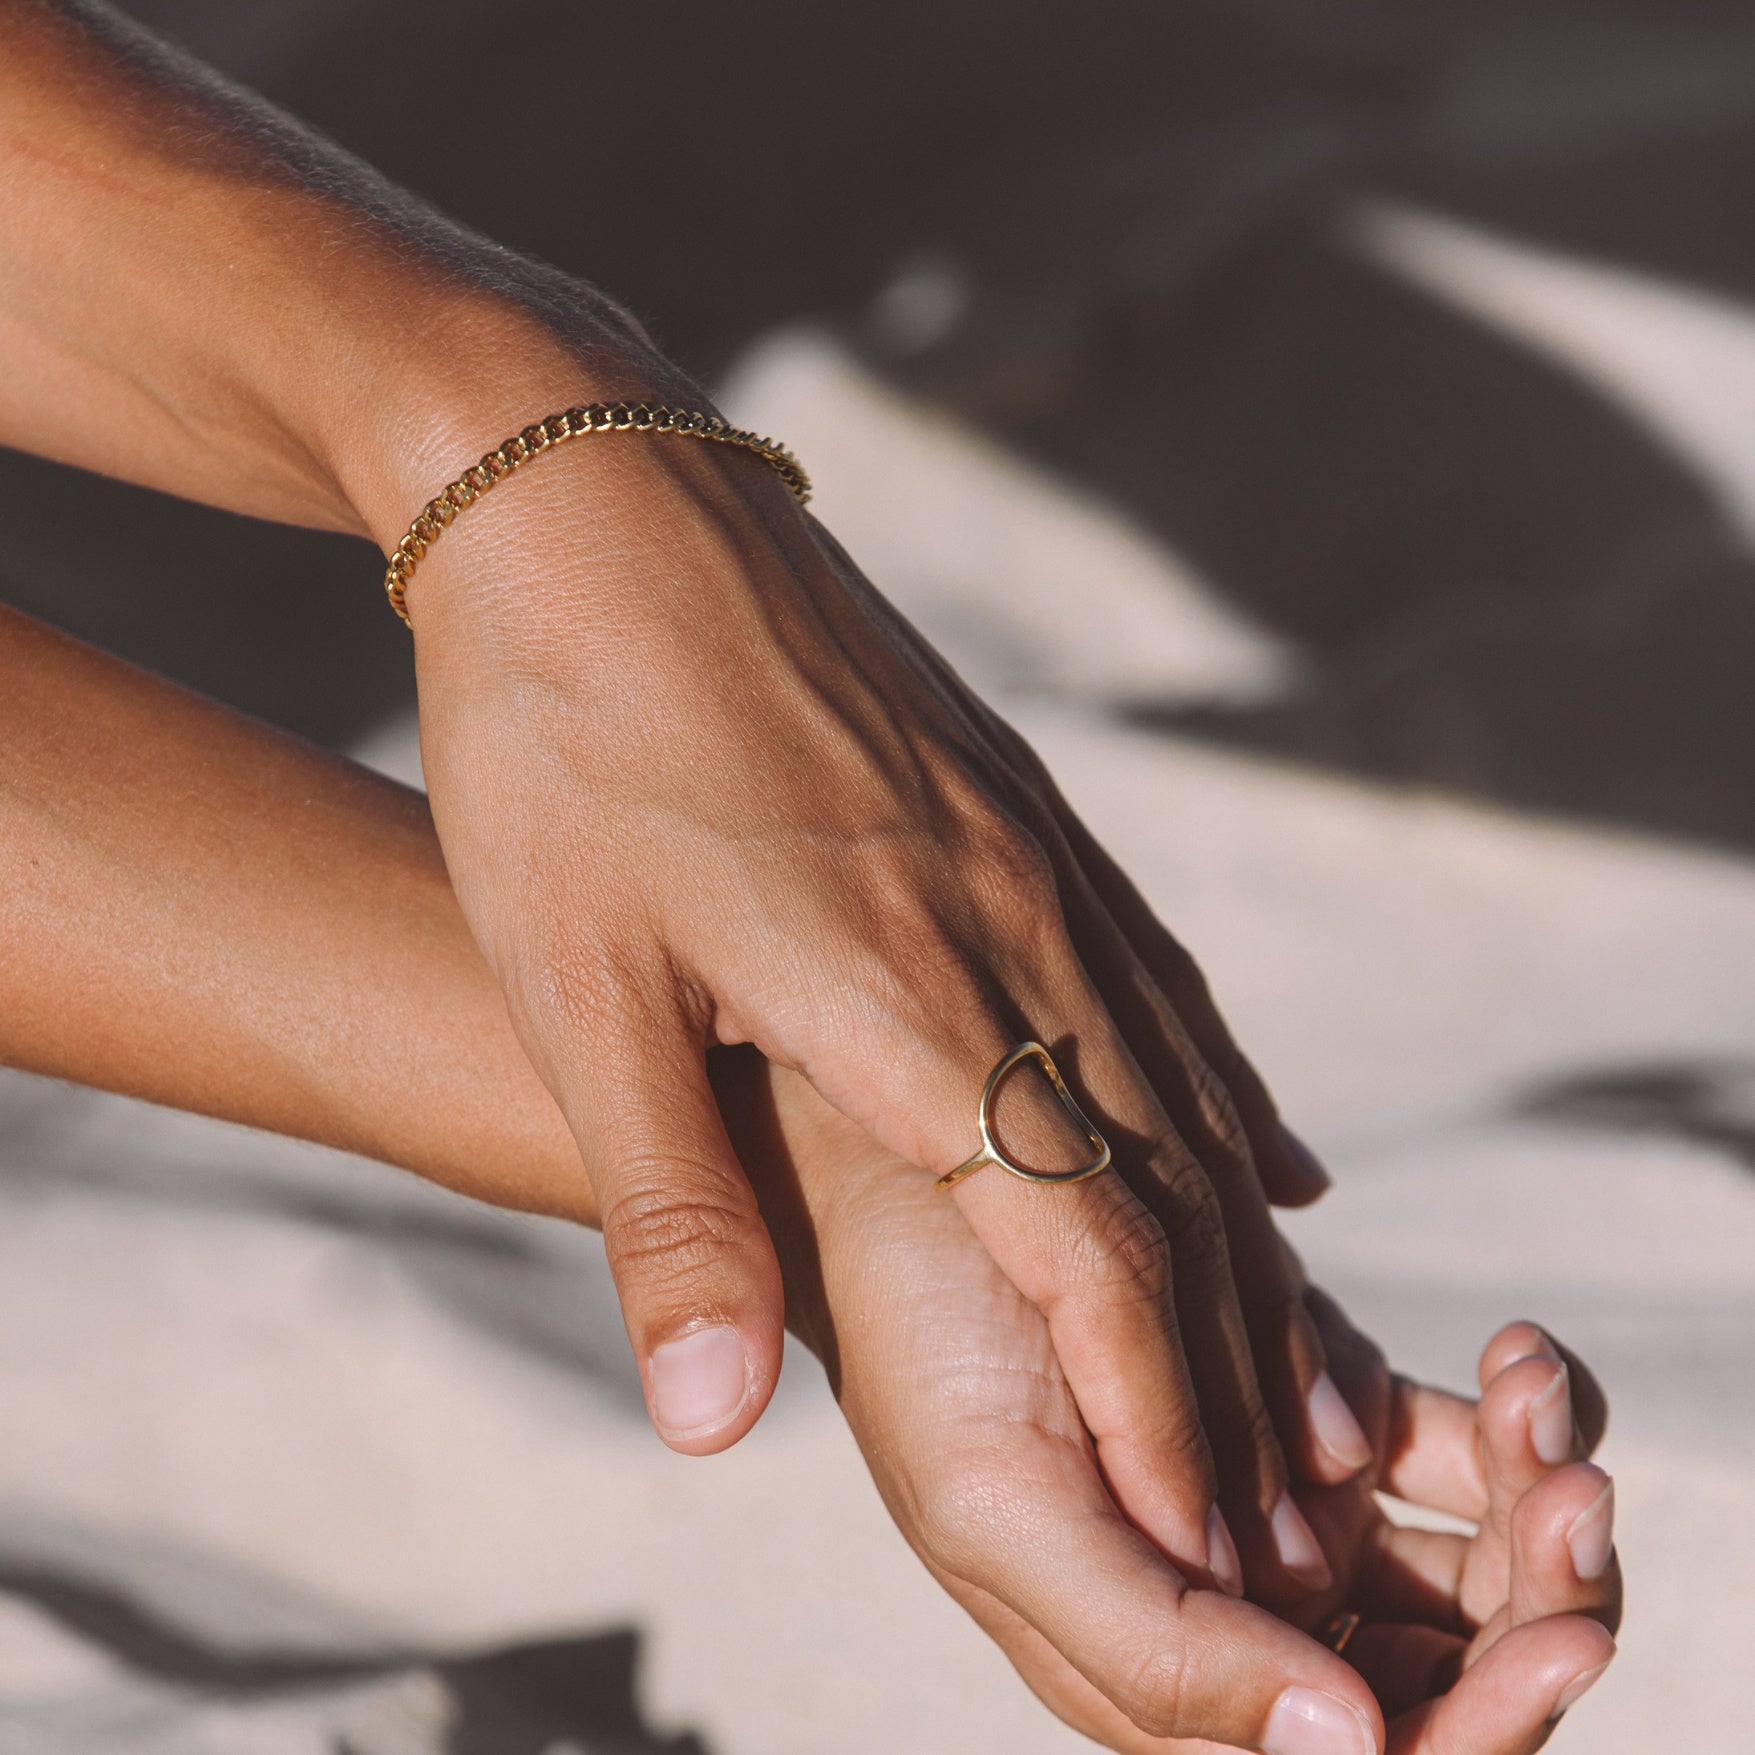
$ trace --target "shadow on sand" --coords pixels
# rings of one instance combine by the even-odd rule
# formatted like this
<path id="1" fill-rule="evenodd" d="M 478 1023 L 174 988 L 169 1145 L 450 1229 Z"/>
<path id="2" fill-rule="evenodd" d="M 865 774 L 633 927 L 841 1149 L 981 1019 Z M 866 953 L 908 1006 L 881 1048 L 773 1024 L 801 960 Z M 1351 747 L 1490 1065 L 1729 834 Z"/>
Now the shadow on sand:
<path id="1" fill-rule="evenodd" d="M 438 1681 L 449 1709 L 442 1755 L 553 1755 L 562 1748 L 583 1755 L 707 1755 L 706 1745 L 693 1735 L 663 1736 L 647 1726 L 636 1697 L 641 1638 L 630 1629 L 538 1642 L 463 1656 L 409 1650 L 331 1659 L 302 1654 L 222 1652 L 200 1642 L 117 1593 L 52 1572 L 10 1564 L 0 1556 L 0 1591 L 29 1603 L 65 1629 L 110 1656 L 142 1681 L 233 1706 L 297 1697 L 321 1719 L 321 1698 L 415 1673 Z M 335 1755 L 349 1755 L 345 1731 L 336 1732 Z"/>
<path id="2" fill-rule="evenodd" d="M 462 0 L 279 0 L 242 14 L 223 0 L 135 0 L 134 7 L 473 224 L 616 289 L 687 364 L 711 377 L 764 330 L 801 316 L 836 323 L 878 371 L 1107 496 L 1189 558 L 1239 609 L 1294 642 L 1307 662 L 1300 696 L 1244 711 L 1136 705 L 1138 721 L 1303 760 L 1746 849 L 1755 848 L 1754 578 L 1706 489 L 1618 410 L 1554 366 L 1391 279 L 1337 240 L 1336 204 L 1375 192 L 1754 302 L 1755 17 L 1733 0 L 1612 0 L 1583 14 L 1567 0 L 1446 0 L 1410 13 L 1377 0 L 1119 1 L 1077 14 L 1043 0 L 855 0 L 830 8 L 783 0 L 690 11 L 516 0 L 481 34 Z M 116 650 L 322 741 L 344 742 L 410 699 L 408 642 L 375 598 L 376 565 L 362 544 L 266 528 L 2 455 L 0 594 Z M 876 321 L 883 288 L 924 261 L 952 292 L 929 334 Z M 423 65 L 419 102 L 388 105 L 413 31 L 435 41 L 455 25 L 471 50 Z M 585 107 L 591 126 L 550 128 L 513 175 L 491 144 Z M 750 147 L 702 151 L 695 117 Z"/>
<path id="3" fill-rule="evenodd" d="M 1709 1062 L 1632 1065 L 1558 1078 L 1524 1094 L 1513 1112 L 1526 1117 L 1685 1140 L 1727 1154 L 1744 1169 L 1755 1174 L 1755 1061 L 1726 1060 Z"/>

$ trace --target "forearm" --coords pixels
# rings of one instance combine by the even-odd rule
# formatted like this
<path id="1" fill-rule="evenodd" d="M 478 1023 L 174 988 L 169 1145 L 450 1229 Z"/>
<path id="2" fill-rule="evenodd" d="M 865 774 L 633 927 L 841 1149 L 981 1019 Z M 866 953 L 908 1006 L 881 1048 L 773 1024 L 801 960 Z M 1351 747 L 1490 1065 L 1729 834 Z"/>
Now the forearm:
<path id="1" fill-rule="evenodd" d="M 0 611 L 0 1062 L 363 1152 L 498 1203 L 596 1221 L 590 1190 L 562 1119 L 516 1043 L 501 996 L 456 907 L 423 798 L 7 612 Z"/>
<path id="2" fill-rule="evenodd" d="M 394 538 L 421 503 L 489 444 L 555 408 L 600 396 L 679 392 L 680 380 L 621 311 L 585 285 L 456 227 L 307 130 L 94 5 L 34 0 L 0 2 L 0 442 L 247 513 Z"/>

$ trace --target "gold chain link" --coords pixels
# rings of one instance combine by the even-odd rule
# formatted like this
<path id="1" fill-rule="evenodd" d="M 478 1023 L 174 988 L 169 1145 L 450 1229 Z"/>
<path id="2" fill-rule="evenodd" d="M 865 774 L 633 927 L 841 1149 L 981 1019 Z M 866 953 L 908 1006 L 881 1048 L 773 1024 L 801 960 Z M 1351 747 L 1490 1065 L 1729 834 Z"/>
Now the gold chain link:
<path id="1" fill-rule="evenodd" d="M 779 442 L 730 425 L 717 416 L 649 404 L 620 402 L 591 404 L 551 416 L 503 442 L 425 506 L 391 556 L 383 584 L 391 607 L 407 625 L 406 589 L 420 560 L 460 513 L 530 459 L 574 438 L 611 430 L 669 433 L 735 446 L 752 452 L 770 465 L 803 504 L 810 500 L 811 484 L 803 465 Z"/>

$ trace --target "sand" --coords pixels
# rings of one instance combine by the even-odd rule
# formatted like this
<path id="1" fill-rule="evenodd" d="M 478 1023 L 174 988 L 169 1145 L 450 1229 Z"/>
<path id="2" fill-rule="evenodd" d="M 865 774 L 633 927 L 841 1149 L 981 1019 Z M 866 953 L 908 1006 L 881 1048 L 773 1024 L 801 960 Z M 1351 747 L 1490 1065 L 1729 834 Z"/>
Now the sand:
<path id="1" fill-rule="evenodd" d="M 812 1361 L 792 1357 L 778 1403 L 750 1441 L 711 1463 L 673 1458 L 649 1434 L 594 1239 L 470 1206 L 373 1165 L 10 1075 L 0 1088 L 0 1754 L 428 1755 L 443 1748 L 544 1755 L 665 1747 L 688 1731 L 718 1755 L 1043 1755 L 1086 1745 L 1052 1721 L 927 1578 L 887 1522 Z M 1610 1392 L 1629 1612 L 1621 1659 L 1551 1746 L 1596 1755 L 1741 1752 L 1755 1516 L 1755 865 L 1726 856 L 1298 771 L 1128 729 L 1105 709 L 1118 693 L 1270 694 L 1291 671 L 1285 652 L 1227 612 L 1181 563 L 1103 511 L 875 388 L 820 336 L 780 335 L 748 358 L 729 398 L 738 416 L 784 433 L 818 473 L 821 511 L 892 593 L 1035 738 L 1074 801 L 1203 960 L 1238 1031 L 1339 1181 L 1328 1201 L 1290 1225 L 1311 1266 L 1408 1368 L 1464 1386 L 1481 1341 L 1511 1315 L 1545 1320 L 1594 1362 Z M 1673 395 L 1665 408 L 1734 480 L 1755 481 L 1736 424 Z M 1546 262 L 1493 245 L 1468 268 L 1534 311 Z M 1591 331 L 1593 371 L 1615 373 L 1615 334 L 1650 337 L 1661 304 Z M 1604 310 L 1608 281 L 1570 264 L 1572 309 Z M 367 753 L 408 772 L 410 728 L 390 726 Z M 549 1641 L 565 1684 L 533 1684 Z"/>

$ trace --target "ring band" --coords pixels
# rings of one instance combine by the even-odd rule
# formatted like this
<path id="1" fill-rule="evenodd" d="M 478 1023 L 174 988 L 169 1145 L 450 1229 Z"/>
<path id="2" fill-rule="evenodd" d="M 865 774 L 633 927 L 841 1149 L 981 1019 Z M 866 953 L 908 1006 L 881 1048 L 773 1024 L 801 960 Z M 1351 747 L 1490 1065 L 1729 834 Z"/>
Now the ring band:
<path id="1" fill-rule="evenodd" d="M 1360 1625 L 1361 1618 L 1357 1612 L 1343 1610 L 1334 1614 L 1323 1627 L 1319 1635 L 1320 1640 L 1337 1655 L 1343 1654 L 1348 1644 Z"/>
<path id="2" fill-rule="evenodd" d="M 1048 1050 L 1039 1043 L 1027 1040 L 1011 1049 L 991 1071 L 981 1095 L 977 1116 L 982 1148 L 962 1164 L 938 1178 L 936 1187 L 946 1190 L 983 1168 L 993 1165 L 1024 1181 L 1040 1184 L 1067 1184 L 1093 1177 L 1111 1165 L 1112 1157 L 1109 1145 L 1076 1104 Z M 1088 1138 L 1097 1154 L 1090 1163 L 1069 1171 L 1054 1172 L 1034 1171 L 1015 1163 L 1000 1150 L 993 1137 L 993 1104 L 1006 1077 L 1028 1059 L 1038 1062 L 1064 1108 Z"/>

